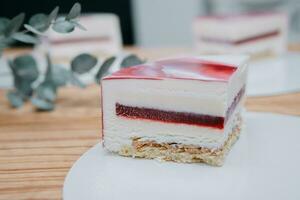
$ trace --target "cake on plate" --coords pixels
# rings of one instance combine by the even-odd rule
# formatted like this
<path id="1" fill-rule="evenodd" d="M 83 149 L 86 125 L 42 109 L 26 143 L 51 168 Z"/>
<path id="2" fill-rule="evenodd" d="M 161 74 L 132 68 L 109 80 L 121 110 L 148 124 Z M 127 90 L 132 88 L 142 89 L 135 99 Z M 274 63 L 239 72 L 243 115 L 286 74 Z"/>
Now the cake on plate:
<path id="1" fill-rule="evenodd" d="M 247 68 L 247 56 L 237 55 L 185 57 L 167 59 L 125 68 L 103 78 L 102 82 L 103 144 L 106 150 L 126 156 L 190 163 L 195 162 L 204 162 L 212 165 L 221 166 L 227 153 L 238 138 L 242 127 L 242 118 L 241 113 L 245 96 Z"/>
<path id="2" fill-rule="evenodd" d="M 273 12 L 259 12 L 257 13 L 238 14 L 228 15 L 220 15 L 204 16 L 196 18 L 193 25 L 196 47 L 202 53 L 238 53 L 236 54 L 245 53 L 253 55 L 251 56 L 272 55 L 279 55 L 285 52 L 287 48 L 287 41 L 288 19 L 287 15 L 283 13 Z"/>

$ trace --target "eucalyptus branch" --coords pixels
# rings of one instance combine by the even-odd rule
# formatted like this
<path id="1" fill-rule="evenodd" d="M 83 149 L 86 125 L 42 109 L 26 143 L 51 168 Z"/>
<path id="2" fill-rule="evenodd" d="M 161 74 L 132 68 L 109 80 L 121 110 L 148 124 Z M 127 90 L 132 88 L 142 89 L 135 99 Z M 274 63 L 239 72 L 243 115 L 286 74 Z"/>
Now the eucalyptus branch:
<path id="1" fill-rule="evenodd" d="M 48 52 L 44 55 L 47 62 L 47 69 L 43 80 L 37 83 L 37 81 L 41 74 L 38 70 L 37 61 L 30 55 L 25 55 L 19 56 L 8 62 L 11 69 L 14 80 L 14 86 L 15 88 L 7 93 L 7 97 L 12 106 L 17 108 L 22 106 L 28 99 L 38 110 L 47 111 L 55 109 L 55 102 L 59 88 L 64 86 L 67 84 L 72 84 L 79 87 L 84 88 L 85 84 L 80 81 L 79 76 L 88 72 L 94 68 L 98 67 L 95 80 L 98 84 L 103 76 L 107 75 L 116 60 L 116 57 L 111 57 L 101 62 L 94 56 L 85 53 L 77 56 L 71 61 L 71 69 L 69 70 L 60 65 L 52 64 L 51 56 Z M 55 7 L 48 15 L 40 13 L 30 17 L 28 24 L 23 25 L 26 30 L 19 31 L 24 21 L 25 14 L 23 12 L 10 20 L 6 18 L 0 18 L 0 53 L 1 55 L 1 50 L 11 45 L 11 42 L 15 40 L 22 42 L 35 44 L 41 41 L 40 40 L 39 36 L 51 28 L 55 31 L 62 34 L 70 33 L 77 28 L 84 30 L 87 30 L 78 21 L 81 11 L 81 5 L 76 2 L 65 17 L 57 17 L 58 15 L 59 7 Z M 126 67 L 143 63 L 144 61 L 133 55 L 129 55 L 122 60 L 120 67 Z M 27 34 L 29 33 L 33 33 L 33 35 Z"/>

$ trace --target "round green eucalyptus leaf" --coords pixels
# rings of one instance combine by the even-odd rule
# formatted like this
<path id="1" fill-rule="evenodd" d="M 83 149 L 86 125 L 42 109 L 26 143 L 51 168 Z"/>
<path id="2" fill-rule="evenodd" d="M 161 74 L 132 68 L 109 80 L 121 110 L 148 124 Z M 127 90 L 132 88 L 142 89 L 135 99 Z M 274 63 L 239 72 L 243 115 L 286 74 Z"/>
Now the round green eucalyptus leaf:
<path id="1" fill-rule="evenodd" d="M 59 8 L 57 5 L 51 12 L 48 17 L 48 24 L 51 24 L 53 20 L 55 20 L 56 19 L 58 14 Z"/>
<path id="2" fill-rule="evenodd" d="M 0 17 L 0 35 L 4 34 L 4 32 L 6 29 L 10 21 L 8 18 Z"/>
<path id="3" fill-rule="evenodd" d="M 25 14 L 24 13 L 20 13 L 20 14 L 11 19 L 9 23 L 6 28 L 4 33 L 7 37 L 18 31 L 22 25 L 25 18 Z"/>
<path id="4" fill-rule="evenodd" d="M 12 73 L 14 80 L 14 85 L 18 92 L 22 95 L 24 99 L 26 99 L 31 96 L 33 92 L 31 84 L 36 80 L 38 76 L 38 72 L 36 67 L 33 62 L 29 60 L 32 60 L 27 58 L 24 59 L 25 56 L 21 56 L 16 58 L 12 61 L 10 59 L 8 63 L 12 71 Z M 23 61 L 21 59 L 28 60 L 25 65 L 22 65 Z M 26 66 L 31 66 L 27 68 Z"/>
<path id="5" fill-rule="evenodd" d="M 12 38 L 16 40 L 24 43 L 35 44 L 39 43 L 39 39 L 31 35 L 20 32 L 16 33 L 15 32 L 12 36 Z"/>
<path id="6" fill-rule="evenodd" d="M 29 31 L 36 34 L 37 35 L 43 35 L 43 33 L 31 26 L 27 24 L 25 24 L 24 27 Z"/>
<path id="7" fill-rule="evenodd" d="M 49 55 L 47 55 L 47 68 L 45 76 L 45 81 L 49 82 L 53 84 L 53 86 L 58 87 L 66 85 L 67 81 L 68 82 L 70 74 L 70 72 L 63 67 L 64 66 L 52 64 L 51 59 Z"/>
<path id="8" fill-rule="evenodd" d="M 75 27 L 74 23 L 70 22 L 71 21 L 66 21 L 65 18 L 58 18 L 55 22 L 52 27 L 53 30 L 59 33 L 69 33 L 73 31 L 74 31 Z"/>
<path id="9" fill-rule="evenodd" d="M 16 41 L 10 36 L 8 37 L 3 37 L 3 39 L 1 39 L 1 46 L 6 47 L 10 46 L 12 44 L 14 44 L 12 43 Z"/>
<path id="10" fill-rule="evenodd" d="M 54 103 L 38 97 L 36 96 L 31 98 L 31 103 L 40 111 L 50 111 L 54 109 Z"/>
<path id="11" fill-rule="evenodd" d="M 81 82 L 79 78 L 74 73 L 70 72 L 69 75 L 69 79 L 70 83 L 81 88 L 85 88 L 86 86 L 85 84 Z"/>
<path id="12" fill-rule="evenodd" d="M 116 58 L 117 57 L 111 57 L 107 59 L 103 62 L 96 75 L 95 78 L 98 84 L 99 83 L 100 83 L 101 80 L 103 76 L 104 76 L 108 73 L 109 69 L 112 65 L 114 62 Z"/>
<path id="13" fill-rule="evenodd" d="M 49 27 L 50 25 L 47 14 L 39 13 L 34 15 L 30 18 L 29 23 L 29 25 L 33 27 L 37 30 L 43 32 L 47 30 Z"/>
<path id="14" fill-rule="evenodd" d="M 9 91 L 7 94 L 7 98 L 9 101 L 12 107 L 17 108 L 18 108 L 22 106 L 24 102 L 21 94 L 20 94 L 16 91 Z"/>
<path id="15" fill-rule="evenodd" d="M 74 19 L 78 17 L 79 17 L 79 16 L 81 12 L 81 4 L 77 2 L 78 3 L 75 3 L 71 9 L 66 17 L 66 20 L 69 20 Z"/>
<path id="16" fill-rule="evenodd" d="M 139 58 L 135 55 L 130 55 L 126 57 L 125 57 L 121 63 L 121 67 L 124 68 L 137 65 L 144 63 L 144 61 Z"/>
<path id="17" fill-rule="evenodd" d="M 12 64 L 12 66 L 17 76 L 30 82 L 31 82 L 35 81 L 38 77 L 39 76 L 39 72 L 37 66 L 37 64 L 34 58 L 30 55 L 24 55 L 16 57 L 13 61 Z"/>
<path id="18" fill-rule="evenodd" d="M 52 75 L 51 79 L 53 83 L 56 87 L 58 87 L 66 85 L 66 82 L 67 84 L 69 78 L 69 74 L 70 72 L 61 66 L 59 65 L 53 65 L 52 70 Z"/>
<path id="19" fill-rule="evenodd" d="M 33 91 L 32 86 L 32 82 L 25 79 L 22 79 L 22 77 L 16 76 L 14 80 L 14 83 L 15 87 L 20 94 L 22 95 L 23 99 L 28 99 L 31 95 L 32 97 Z"/>
<path id="20" fill-rule="evenodd" d="M 87 31 L 87 29 L 82 25 L 75 20 L 71 20 L 72 23 L 78 28 L 84 31 Z"/>
<path id="21" fill-rule="evenodd" d="M 38 97 L 42 99 L 46 99 L 45 100 L 53 102 L 56 98 L 56 89 L 55 84 L 54 86 L 51 82 L 47 82 L 47 81 L 42 83 L 36 88 L 35 92 L 37 96 Z"/>
<path id="22" fill-rule="evenodd" d="M 85 73 L 91 70 L 97 63 L 97 58 L 89 54 L 84 53 L 77 56 L 73 59 L 71 63 L 71 67 L 72 71 L 76 73 L 81 74 Z"/>

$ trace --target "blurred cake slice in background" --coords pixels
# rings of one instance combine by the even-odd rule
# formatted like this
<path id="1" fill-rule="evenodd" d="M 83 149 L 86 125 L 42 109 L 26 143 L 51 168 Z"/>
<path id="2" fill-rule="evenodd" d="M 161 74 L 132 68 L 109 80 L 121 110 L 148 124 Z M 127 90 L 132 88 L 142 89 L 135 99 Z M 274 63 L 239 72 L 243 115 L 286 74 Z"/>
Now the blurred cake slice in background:
<path id="1" fill-rule="evenodd" d="M 81 53 L 88 53 L 93 54 L 97 56 L 104 56 L 113 55 L 121 52 L 122 48 L 122 39 L 119 20 L 118 16 L 111 14 L 87 14 L 83 15 L 79 18 L 79 23 L 85 27 L 86 31 L 77 28 L 71 33 L 65 34 L 57 33 L 53 30 L 49 30 L 46 35 L 47 36 L 43 38 L 42 43 L 36 49 L 44 51 L 50 50 L 50 54 L 56 62 L 69 62 L 72 58 Z"/>
<path id="2" fill-rule="evenodd" d="M 221 167 L 227 154 L 239 136 L 242 128 L 242 117 L 241 113 L 245 96 L 247 69 L 247 56 L 230 55 L 232 56 L 218 56 L 186 57 L 163 60 L 122 69 L 102 79 L 102 95 L 103 131 L 104 147 L 108 150 L 124 156 L 128 156 L 179 162 L 203 162 Z"/>
<path id="3" fill-rule="evenodd" d="M 288 20 L 287 14 L 275 12 L 258 12 L 256 13 L 224 15 L 220 15 L 204 16 L 196 18 L 193 25 L 195 41 L 196 46 L 200 53 L 210 54 L 221 53 L 219 54 L 230 53 L 245 53 L 255 57 L 259 57 L 269 55 L 279 55 L 283 53 L 287 50 L 287 42 Z"/>

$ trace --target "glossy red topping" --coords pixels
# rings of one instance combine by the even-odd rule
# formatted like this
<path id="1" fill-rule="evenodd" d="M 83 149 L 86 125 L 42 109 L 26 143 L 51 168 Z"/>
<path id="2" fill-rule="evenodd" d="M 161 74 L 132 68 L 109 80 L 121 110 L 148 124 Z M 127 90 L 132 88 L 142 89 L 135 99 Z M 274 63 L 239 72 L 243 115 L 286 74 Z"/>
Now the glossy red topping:
<path id="1" fill-rule="evenodd" d="M 156 80 L 171 79 L 184 79 L 193 80 L 212 81 L 227 82 L 233 74 L 237 69 L 237 67 L 232 65 L 221 63 L 208 61 L 199 59 L 193 57 L 191 58 L 183 58 L 163 60 L 152 63 L 145 64 L 122 69 L 103 79 L 105 80 L 110 79 L 152 79 Z"/>

